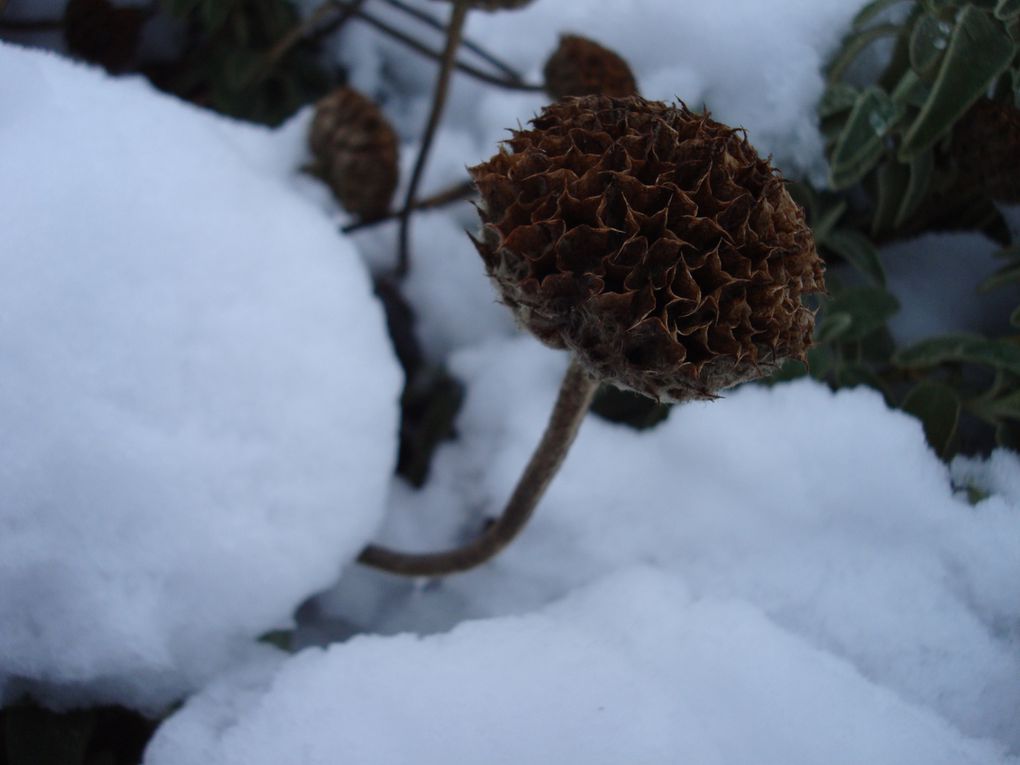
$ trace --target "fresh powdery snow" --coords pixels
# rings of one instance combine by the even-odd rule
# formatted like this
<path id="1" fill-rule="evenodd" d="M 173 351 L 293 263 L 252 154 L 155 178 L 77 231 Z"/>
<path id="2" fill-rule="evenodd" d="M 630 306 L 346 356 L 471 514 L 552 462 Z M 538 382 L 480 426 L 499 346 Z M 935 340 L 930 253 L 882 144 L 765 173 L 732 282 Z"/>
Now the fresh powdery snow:
<path id="1" fill-rule="evenodd" d="M 0 385 L 0 692 L 8 701 L 25 692 L 57 705 L 117 702 L 156 712 L 247 652 L 257 635 L 288 624 L 301 600 L 328 585 L 371 535 L 381 516 L 394 457 L 400 377 L 369 280 L 353 248 L 270 162 L 255 162 L 256 153 L 286 158 L 288 175 L 299 165 L 301 137 L 236 124 L 156 93 L 142 80 L 118 80 L 50 55 L 0 44 Z"/>
<path id="2" fill-rule="evenodd" d="M 482 763 L 486 765 L 557 764 L 595 765 L 696 763 L 700 765 L 818 765 L 825 762 L 876 765 L 982 765 L 1002 761 L 992 743 L 967 740 L 929 711 L 911 705 L 886 688 L 870 682 L 849 664 L 789 634 L 752 605 L 726 599 L 693 597 L 681 579 L 657 569 L 640 567 L 621 571 L 535 614 L 462 624 L 448 634 L 431 636 L 362 637 L 324 650 L 310 649 L 284 662 L 269 660 L 212 685 L 163 726 L 148 749 L 145 765 L 247 765 L 364 763 L 374 765 Z"/>
<path id="3" fill-rule="evenodd" d="M 871 389 L 833 392 L 815 382 L 744 387 L 715 402 L 679 406 L 656 429 L 640 432 L 590 416 L 531 524 L 508 550 L 479 570 L 437 581 L 409 581 L 356 566 L 345 567 L 388 511 L 378 538 L 403 549 L 438 550 L 474 535 L 500 509 L 542 431 L 567 358 L 517 334 L 462 229 L 477 225 L 467 203 L 414 216 L 411 274 L 405 286 L 429 360 L 447 364 L 467 390 L 454 439 L 438 450 L 427 485 L 419 492 L 390 477 L 399 380 L 359 256 L 377 272 L 392 265 L 396 228 L 389 223 L 343 238 L 329 221 L 347 221 L 317 184 L 299 175 L 308 110 L 277 132 L 242 126 L 154 95 L 140 80 L 113 80 L 40 54 L 0 46 L 0 227 L 0 680 L 8 700 L 26 690 L 54 705 L 118 700 L 150 711 L 190 693 L 148 746 L 146 765 L 553 763 L 557 765 L 1018 765 L 1020 731 L 1020 457 L 1008 452 L 940 464 L 915 420 L 889 409 Z M 862 1 L 537 0 L 518 13 L 470 14 L 466 33 L 537 81 L 560 32 L 584 33 L 629 58 L 647 97 L 684 99 L 737 126 L 788 175 L 824 175 L 814 104 L 824 85 L 820 70 Z M 422 190 L 424 195 L 454 183 L 540 108 L 544 96 L 491 89 L 457 75 Z M 405 179 L 426 117 L 435 67 L 352 19 L 334 48 L 355 84 L 379 99 L 402 135 Z M 910 284 L 917 251 L 970 249 L 972 243 L 934 236 L 886 252 L 892 278 Z M 327 590 L 301 609 L 295 656 L 253 645 L 252 637 L 287 622 L 306 595 Z M 897 320 L 904 338 L 929 333 L 939 317 L 925 309 Z M 370 11 L 406 28 L 413 23 L 393 8 L 373 1 Z M 412 0 L 416 6 L 442 16 L 449 4 Z"/>

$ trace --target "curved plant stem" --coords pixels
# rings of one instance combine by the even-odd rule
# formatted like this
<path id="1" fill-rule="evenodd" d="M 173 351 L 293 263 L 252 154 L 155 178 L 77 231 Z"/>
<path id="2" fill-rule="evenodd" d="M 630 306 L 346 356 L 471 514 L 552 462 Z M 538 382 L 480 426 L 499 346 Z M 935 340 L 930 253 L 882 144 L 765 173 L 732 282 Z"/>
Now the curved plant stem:
<path id="1" fill-rule="evenodd" d="M 399 279 L 407 275 L 410 265 L 409 242 L 411 212 L 428 157 L 429 152 L 446 102 L 451 76 L 464 25 L 469 9 L 468 0 L 455 0 L 448 25 L 446 45 L 443 52 L 432 102 L 431 110 L 405 196 L 399 220 L 398 245 L 398 254 L 395 272 Z"/>
<path id="2" fill-rule="evenodd" d="M 463 547 L 437 553 L 423 554 L 399 552 L 373 545 L 366 547 L 359 556 L 359 562 L 397 574 L 412 576 L 438 576 L 467 570 L 487 561 L 509 544 L 525 526 L 549 484 L 561 465 L 589 408 L 598 384 L 573 358 L 564 378 L 548 424 L 542 438 L 525 469 L 501 516 L 476 539 Z"/>
<path id="3" fill-rule="evenodd" d="M 475 193 L 475 187 L 473 181 L 467 180 L 429 196 L 416 201 L 412 207 L 412 211 L 419 211 L 432 209 L 466 199 Z M 349 233 L 371 227 L 400 217 L 405 213 L 401 210 L 389 212 L 380 216 L 356 221 L 346 225 L 341 228 L 342 233 Z"/>

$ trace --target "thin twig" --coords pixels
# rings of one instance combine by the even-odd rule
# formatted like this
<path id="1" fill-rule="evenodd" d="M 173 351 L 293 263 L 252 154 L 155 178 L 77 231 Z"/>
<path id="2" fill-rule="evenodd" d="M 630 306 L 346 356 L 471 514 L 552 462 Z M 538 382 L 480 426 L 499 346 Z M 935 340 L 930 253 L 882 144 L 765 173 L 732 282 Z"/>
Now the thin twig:
<path id="1" fill-rule="evenodd" d="M 409 35 L 363 10 L 357 10 L 354 15 L 359 19 L 422 55 L 440 61 L 443 55 L 434 51 Z M 464 62 L 456 61 L 455 66 L 457 70 L 480 81 L 505 89 L 529 92 L 544 92 L 544 85 L 519 82 L 494 75 Z M 336 5 L 349 8 L 349 4 L 340 0 L 332 0 Z"/>
<path id="2" fill-rule="evenodd" d="M 414 203 L 411 209 L 413 211 L 421 211 L 441 207 L 467 198 L 475 193 L 475 186 L 471 180 L 462 182 Z M 371 227 L 389 221 L 400 218 L 403 214 L 403 210 L 395 210 L 378 217 L 357 221 L 346 225 L 341 228 L 342 233 L 349 233 Z"/>
<path id="3" fill-rule="evenodd" d="M 430 114 L 424 131 L 418 153 L 407 188 L 399 220 L 397 265 L 394 273 L 399 280 L 405 277 L 410 269 L 409 241 L 411 212 L 427 161 L 429 152 L 445 106 L 449 85 L 464 24 L 470 7 L 468 0 L 454 0 L 447 33 L 447 39 L 440 63 Z"/>
<path id="4" fill-rule="evenodd" d="M 334 13 L 339 15 L 327 25 L 330 34 L 336 31 L 359 11 L 365 0 L 353 0 L 349 5 L 343 6 L 331 0 L 320 5 L 306 18 L 277 41 L 266 55 L 264 62 L 253 77 L 252 81 L 265 77 L 289 51 L 307 37 L 311 37 L 321 23 Z"/>
<path id="5" fill-rule="evenodd" d="M 468 38 L 464 37 L 461 42 L 462 47 L 472 52 L 495 68 L 501 71 L 510 79 L 519 83 L 524 81 L 517 71 L 488 51 Z M 388 4 L 440 31 L 445 31 L 445 26 L 438 20 L 426 12 L 407 4 L 401 0 L 383 0 Z"/>
<path id="6" fill-rule="evenodd" d="M 367 546 L 359 555 L 359 562 L 397 574 L 412 576 L 438 576 L 467 570 L 487 561 L 510 543 L 526 525 L 542 496 L 561 465 L 589 408 L 598 384 L 573 358 L 563 381 L 548 424 L 541 440 L 524 471 L 501 516 L 472 542 L 462 547 L 438 553 L 420 554 L 398 552 L 374 545 Z"/>

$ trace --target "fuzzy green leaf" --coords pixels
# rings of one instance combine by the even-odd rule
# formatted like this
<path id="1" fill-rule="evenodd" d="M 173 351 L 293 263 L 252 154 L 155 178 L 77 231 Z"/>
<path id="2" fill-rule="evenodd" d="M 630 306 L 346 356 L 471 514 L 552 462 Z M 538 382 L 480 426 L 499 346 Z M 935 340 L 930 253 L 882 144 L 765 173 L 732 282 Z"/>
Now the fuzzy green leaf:
<path id="1" fill-rule="evenodd" d="M 846 228 L 840 228 L 829 233 L 825 239 L 824 245 L 840 256 L 854 267 L 858 271 L 866 275 L 878 285 L 884 286 L 886 282 L 886 276 L 878 252 L 868 237 L 854 229 Z"/>
<path id="2" fill-rule="evenodd" d="M 838 312 L 833 314 L 832 312 L 826 314 L 818 324 L 815 330 L 815 342 L 822 344 L 830 343 L 845 334 L 853 326 L 853 317 L 847 313 Z"/>
<path id="3" fill-rule="evenodd" d="M 988 14 L 969 4 L 961 12 L 944 56 L 930 96 L 916 119 L 905 134 L 900 153 L 905 158 L 931 146 L 949 131 L 962 114 L 985 92 L 991 82 L 1010 66 L 1016 47 L 1001 24 Z"/>
<path id="4" fill-rule="evenodd" d="M 847 204 L 845 200 L 839 200 L 838 202 L 829 207 L 822 210 L 818 218 L 817 222 L 813 224 L 812 229 L 816 243 L 825 242 L 830 235 L 835 225 L 845 212 L 847 208 Z"/>
<path id="5" fill-rule="evenodd" d="M 838 139 L 831 159 L 830 178 L 832 187 L 836 189 L 846 188 L 862 178 L 876 163 L 884 151 L 883 140 L 902 114 L 902 110 L 895 104 L 887 93 L 876 87 L 870 87 L 859 95 Z"/>
<path id="6" fill-rule="evenodd" d="M 934 153 L 930 150 L 925 150 L 917 153 L 910 159 L 909 181 L 893 222 L 893 228 L 902 227 L 924 200 L 929 190 L 934 169 Z"/>
<path id="7" fill-rule="evenodd" d="M 961 334 L 929 339 L 899 351 L 893 357 L 894 363 L 907 368 L 923 368 L 949 362 L 954 363 L 972 363 L 1020 375 L 1020 345 L 1004 340 L 988 339 L 972 335 Z"/>
<path id="8" fill-rule="evenodd" d="M 841 334 L 841 339 L 852 340 L 860 340 L 883 326 L 888 319 L 899 310 L 899 302 L 894 296 L 881 287 L 858 286 L 846 289 L 831 299 L 825 309 L 828 315 L 843 313 L 849 315 L 852 320 L 851 326 Z"/>
<path id="9" fill-rule="evenodd" d="M 924 14 L 916 22 L 911 32 L 909 44 L 909 56 L 912 69 L 922 78 L 927 78 L 932 75 L 948 46 L 951 33 L 953 29 L 952 25 L 929 14 Z"/>
<path id="10" fill-rule="evenodd" d="M 950 454 L 950 446 L 957 429 L 961 407 L 959 395 L 952 387 L 937 381 L 926 380 L 917 384 L 907 395 L 901 405 L 902 410 L 917 417 L 922 423 L 927 440 L 939 455 L 944 458 Z"/>
<path id="11" fill-rule="evenodd" d="M 818 105 L 818 113 L 821 118 L 829 117 L 852 108 L 859 94 L 859 89 L 841 82 L 837 82 L 826 88 Z"/>
<path id="12" fill-rule="evenodd" d="M 1009 20 L 1020 16 L 1020 0 L 999 0 L 994 11 L 996 17 L 1002 20 Z"/>
<path id="13" fill-rule="evenodd" d="M 1001 269 L 994 274 L 983 281 L 979 286 L 979 291 L 985 292 L 1010 283 L 1020 282 L 1020 263 L 1014 263 Z"/>
<path id="14" fill-rule="evenodd" d="M 910 168 L 906 165 L 892 159 L 881 165 L 877 173 L 877 202 L 872 221 L 871 232 L 873 236 L 892 228 L 896 219 L 899 208 L 906 195 L 910 179 Z"/>
<path id="15" fill-rule="evenodd" d="M 863 6 L 859 12 L 854 17 L 852 21 L 852 25 L 854 29 L 860 29 L 864 27 L 885 10 L 890 7 L 904 1 L 902 0 L 873 0 Z"/>

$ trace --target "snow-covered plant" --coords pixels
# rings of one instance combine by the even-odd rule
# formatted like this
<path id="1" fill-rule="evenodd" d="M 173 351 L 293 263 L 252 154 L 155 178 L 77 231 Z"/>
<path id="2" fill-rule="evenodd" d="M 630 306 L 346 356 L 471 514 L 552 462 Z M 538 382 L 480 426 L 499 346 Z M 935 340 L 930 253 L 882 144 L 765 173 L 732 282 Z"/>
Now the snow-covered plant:
<path id="1" fill-rule="evenodd" d="M 438 554 L 412 555 L 371 546 L 362 553 L 360 561 L 404 575 L 437 575 L 473 567 L 501 550 L 524 525 L 562 461 L 601 381 L 674 403 L 715 398 L 719 390 L 772 373 L 787 359 L 803 360 L 812 338 L 814 315 L 801 301 L 803 295 L 824 291 L 823 268 L 801 208 L 790 197 L 779 174 L 747 143 L 746 136 L 702 114 L 638 97 L 567 97 L 546 107 L 527 130 L 515 130 L 506 150 L 470 170 L 481 195 L 482 232 L 476 245 L 502 301 L 513 310 L 520 324 L 550 347 L 570 350 L 572 358 L 548 427 L 500 519 L 468 546 Z"/>

